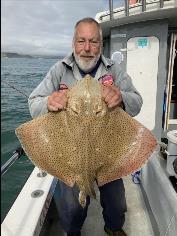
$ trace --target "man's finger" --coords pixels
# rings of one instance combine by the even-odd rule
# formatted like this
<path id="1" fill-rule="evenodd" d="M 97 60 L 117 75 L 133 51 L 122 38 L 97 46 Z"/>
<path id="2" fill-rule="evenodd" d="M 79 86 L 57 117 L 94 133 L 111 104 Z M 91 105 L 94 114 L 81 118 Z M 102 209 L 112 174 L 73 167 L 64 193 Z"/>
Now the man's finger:
<path id="1" fill-rule="evenodd" d="M 112 100 L 115 100 L 115 93 L 109 93 L 105 98 L 105 102 L 109 102 L 108 103 Z"/>
<path id="2" fill-rule="evenodd" d="M 114 99 L 109 102 L 108 107 L 111 108 L 115 107 L 116 106 L 121 106 L 122 102 L 122 98 L 118 99 Z"/>
<path id="3" fill-rule="evenodd" d="M 102 97 L 105 98 L 109 95 L 110 95 L 110 94 L 112 90 L 111 88 L 104 86 L 102 94 Z"/>
<path id="4" fill-rule="evenodd" d="M 53 106 L 49 105 L 51 106 L 48 106 L 48 110 L 51 111 L 58 111 L 59 109 L 57 107 Z"/>

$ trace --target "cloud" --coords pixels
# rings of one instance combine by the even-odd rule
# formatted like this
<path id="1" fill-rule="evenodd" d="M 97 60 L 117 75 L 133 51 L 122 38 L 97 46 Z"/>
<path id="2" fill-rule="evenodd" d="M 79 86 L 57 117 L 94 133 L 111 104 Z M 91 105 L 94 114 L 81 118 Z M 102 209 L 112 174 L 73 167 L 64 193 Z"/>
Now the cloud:
<path id="1" fill-rule="evenodd" d="M 75 23 L 82 18 L 88 16 L 94 18 L 97 12 L 103 11 L 108 9 L 108 1 L 106 0 L 58 0 L 2 0 L 1 3 L 2 8 L 1 13 L 2 26 L 1 31 L 2 38 L 1 42 L 2 46 L 2 51 L 11 52 L 17 52 L 25 54 L 42 54 L 46 55 L 50 54 L 55 55 L 64 54 L 68 54 L 71 50 L 73 31 Z"/>

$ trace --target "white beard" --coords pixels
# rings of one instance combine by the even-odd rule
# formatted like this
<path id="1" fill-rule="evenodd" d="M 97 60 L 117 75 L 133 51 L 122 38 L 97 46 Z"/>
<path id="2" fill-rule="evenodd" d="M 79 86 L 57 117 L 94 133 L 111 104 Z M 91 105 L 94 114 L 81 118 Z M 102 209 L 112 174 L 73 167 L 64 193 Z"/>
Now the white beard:
<path id="1" fill-rule="evenodd" d="M 91 62 L 86 62 L 79 57 L 81 56 L 79 56 L 75 53 L 75 49 L 74 51 L 74 55 L 76 63 L 81 70 L 86 73 L 92 71 L 96 65 L 100 57 L 100 54 L 102 53 L 97 54 L 99 55 L 97 56 L 90 61 Z"/>

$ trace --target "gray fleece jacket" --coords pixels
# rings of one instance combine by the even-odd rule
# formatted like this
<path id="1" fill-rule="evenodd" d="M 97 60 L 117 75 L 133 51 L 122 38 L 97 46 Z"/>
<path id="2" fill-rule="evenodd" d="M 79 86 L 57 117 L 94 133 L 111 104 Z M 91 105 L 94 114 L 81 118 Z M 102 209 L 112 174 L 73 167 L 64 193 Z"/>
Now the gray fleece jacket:
<path id="1" fill-rule="evenodd" d="M 73 54 L 70 55 L 66 57 L 61 61 L 59 61 L 51 67 L 45 78 L 42 81 L 34 90 L 30 95 L 28 101 L 29 105 L 30 113 L 33 118 L 44 114 L 48 112 L 47 105 L 48 96 L 53 92 L 59 90 L 59 84 L 65 84 L 68 88 L 74 84 L 77 80 L 81 80 L 82 78 L 74 59 Z M 132 116 L 136 116 L 140 111 L 142 104 L 142 98 L 138 91 L 135 88 L 132 83 L 130 76 L 126 73 L 122 71 L 119 64 L 112 60 L 105 58 L 102 54 L 101 58 L 101 62 L 95 75 L 95 79 L 98 80 L 103 76 L 107 74 L 112 74 L 114 80 L 114 84 L 119 87 L 122 97 L 125 109 L 128 114 Z"/>

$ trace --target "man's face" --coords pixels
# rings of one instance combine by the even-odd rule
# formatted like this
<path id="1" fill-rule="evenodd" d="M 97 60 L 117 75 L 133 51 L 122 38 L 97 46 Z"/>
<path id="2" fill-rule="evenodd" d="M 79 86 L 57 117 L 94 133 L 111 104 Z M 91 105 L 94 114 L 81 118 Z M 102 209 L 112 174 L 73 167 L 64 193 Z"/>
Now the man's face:
<path id="1" fill-rule="evenodd" d="M 92 70 L 95 66 L 100 57 L 101 51 L 101 40 L 99 30 L 96 24 L 94 23 L 87 23 L 81 22 L 77 27 L 74 40 L 73 41 L 73 47 L 75 59 L 77 64 L 80 68 L 82 70 L 86 72 L 88 72 Z"/>

